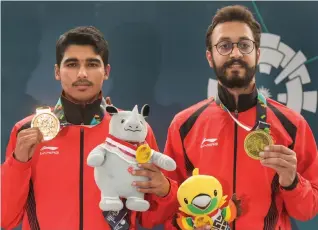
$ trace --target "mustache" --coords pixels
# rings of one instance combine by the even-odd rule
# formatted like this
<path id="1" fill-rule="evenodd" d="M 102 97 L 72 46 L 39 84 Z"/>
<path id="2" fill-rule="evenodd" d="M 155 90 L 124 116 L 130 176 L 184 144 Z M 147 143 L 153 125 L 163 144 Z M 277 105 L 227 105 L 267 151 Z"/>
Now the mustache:
<path id="1" fill-rule="evenodd" d="M 81 79 L 79 80 L 78 80 L 73 83 L 72 82 L 72 86 L 91 86 L 94 84 L 92 82 L 85 79 Z"/>
<path id="2" fill-rule="evenodd" d="M 223 65 L 224 70 L 225 69 L 229 67 L 234 64 L 239 64 L 246 69 L 249 67 L 247 63 L 240 59 L 232 59 L 230 60 Z"/>

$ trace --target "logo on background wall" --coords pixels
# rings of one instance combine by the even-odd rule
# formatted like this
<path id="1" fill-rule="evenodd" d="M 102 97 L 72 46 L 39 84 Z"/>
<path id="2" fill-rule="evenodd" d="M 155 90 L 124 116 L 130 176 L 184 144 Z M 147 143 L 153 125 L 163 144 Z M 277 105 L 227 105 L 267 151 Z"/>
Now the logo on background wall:
<path id="1" fill-rule="evenodd" d="M 286 88 L 286 93 L 282 92 L 277 94 L 277 97 L 272 99 L 284 104 L 288 107 L 299 113 L 303 110 L 313 113 L 317 113 L 317 90 L 313 91 L 305 91 L 303 86 L 311 83 L 311 79 L 305 64 L 307 59 L 301 51 L 296 52 L 290 47 L 281 41 L 281 36 L 269 33 L 262 33 L 261 36 L 261 45 L 260 43 L 261 52 L 259 68 L 260 73 L 270 75 L 273 68 L 277 69 L 280 68 L 282 69 L 279 74 L 275 78 L 274 83 L 277 85 L 284 84 Z M 217 88 L 217 81 L 210 78 L 208 84 L 208 97 L 214 96 Z M 267 97 L 272 97 L 270 90 L 260 85 L 259 90 Z"/>

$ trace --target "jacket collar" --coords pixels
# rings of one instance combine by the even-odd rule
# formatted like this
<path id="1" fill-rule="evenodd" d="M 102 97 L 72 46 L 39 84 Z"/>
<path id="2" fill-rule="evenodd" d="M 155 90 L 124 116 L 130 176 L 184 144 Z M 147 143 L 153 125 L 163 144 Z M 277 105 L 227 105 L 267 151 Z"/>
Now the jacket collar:
<path id="1" fill-rule="evenodd" d="M 242 112 L 247 110 L 253 107 L 257 104 L 257 97 L 258 93 L 256 88 L 255 86 L 253 90 L 251 93 L 247 94 L 243 94 L 239 95 L 238 101 L 238 105 L 236 107 L 235 99 L 233 95 L 224 87 L 222 85 L 218 84 L 218 96 L 222 103 L 228 110 L 232 112 L 236 110 L 239 112 Z"/>
<path id="2" fill-rule="evenodd" d="M 75 103 L 65 97 L 65 93 L 63 91 L 54 109 L 54 113 L 57 115 L 61 122 L 61 124 L 86 125 L 94 125 L 99 124 L 104 116 L 105 112 L 106 103 L 103 97 L 101 91 L 97 99 L 85 105 Z"/>

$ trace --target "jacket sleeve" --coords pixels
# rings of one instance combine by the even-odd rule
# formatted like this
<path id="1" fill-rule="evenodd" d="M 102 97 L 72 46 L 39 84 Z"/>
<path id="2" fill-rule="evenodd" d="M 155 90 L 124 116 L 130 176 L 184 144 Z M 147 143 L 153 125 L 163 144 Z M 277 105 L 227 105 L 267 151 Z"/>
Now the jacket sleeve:
<path id="1" fill-rule="evenodd" d="M 139 222 L 141 226 L 148 229 L 152 229 L 157 225 L 163 224 L 167 220 L 175 213 L 172 207 L 176 204 L 176 199 L 177 201 L 176 195 L 178 187 L 177 182 L 167 177 L 170 184 L 170 190 L 168 194 L 164 197 L 160 197 L 150 194 L 145 194 L 145 199 L 150 202 L 150 209 L 145 212 L 139 213 Z M 147 141 L 153 150 L 159 151 L 158 150 L 156 139 L 150 127 L 148 134 Z M 166 175 L 166 170 L 161 171 Z"/>
<path id="2" fill-rule="evenodd" d="M 286 209 L 290 216 L 298 220 L 302 221 L 306 221 L 315 217 L 318 213 L 318 161 L 317 146 L 312 132 L 307 122 L 302 118 L 298 127 L 294 148 L 297 155 L 297 176 L 298 182 L 295 187 L 291 190 L 286 190 L 280 187 L 280 191 L 283 198 Z"/>
<path id="3" fill-rule="evenodd" d="M 172 122 L 168 130 L 167 140 L 165 146 L 164 153 L 169 156 L 176 161 L 177 167 L 178 168 L 174 171 L 166 172 L 167 176 L 172 179 L 176 181 L 180 185 L 184 180 L 188 178 L 186 168 L 186 164 L 184 154 L 183 145 L 180 134 L 180 128 L 178 124 L 178 119 L 179 118 L 175 117 Z"/>
<path id="4" fill-rule="evenodd" d="M 178 187 L 182 182 L 188 178 L 186 168 L 186 161 L 184 155 L 183 145 L 180 134 L 180 122 L 178 117 L 175 117 L 172 122 L 168 130 L 168 134 L 164 152 L 169 156 L 175 160 L 177 165 L 177 169 L 171 172 L 167 172 L 166 175 L 177 183 Z M 165 221 L 164 225 L 164 229 L 170 230 L 173 229 L 177 229 L 176 224 L 175 217 L 179 211 L 179 204 L 176 196 L 174 205 L 171 206 L 171 209 L 173 209 L 173 214 L 170 218 Z"/>
<path id="5" fill-rule="evenodd" d="M 25 163 L 20 162 L 16 160 L 13 156 L 13 151 L 14 153 L 16 143 L 17 127 L 15 126 L 12 131 L 10 137 L 6 152 L 6 158 L 5 162 L 1 166 L 1 178 L 2 182 L 1 191 L 1 228 L 13 228 L 19 225 L 22 220 L 24 209 L 28 195 L 29 189 L 29 184 L 31 176 L 31 160 Z"/>

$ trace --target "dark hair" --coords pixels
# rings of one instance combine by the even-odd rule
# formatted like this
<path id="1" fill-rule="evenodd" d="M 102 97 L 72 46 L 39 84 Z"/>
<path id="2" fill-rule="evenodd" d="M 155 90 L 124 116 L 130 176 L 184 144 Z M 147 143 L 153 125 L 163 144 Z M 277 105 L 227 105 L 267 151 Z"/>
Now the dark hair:
<path id="1" fill-rule="evenodd" d="M 109 55 L 108 44 L 103 35 L 98 29 L 92 26 L 81 26 L 72 29 L 68 31 L 61 35 L 56 44 L 56 63 L 59 67 L 64 55 L 65 51 L 69 45 L 90 45 L 94 47 L 96 53 L 100 55 L 103 61 L 104 65 L 108 65 L 108 57 Z"/>
<path id="2" fill-rule="evenodd" d="M 228 22 L 236 21 L 246 23 L 251 29 L 254 37 L 255 43 L 257 50 L 260 46 L 261 28 L 260 24 L 256 21 L 252 13 L 246 7 L 238 5 L 233 5 L 235 6 L 227 6 L 220 9 L 217 12 L 213 18 L 212 22 L 208 28 L 207 32 L 206 33 L 206 46 L 207 50 L 211 51 L 212 49 L 211 39 L 211 35 L 214 29 L 217 25 L 221 23 Z"/>

